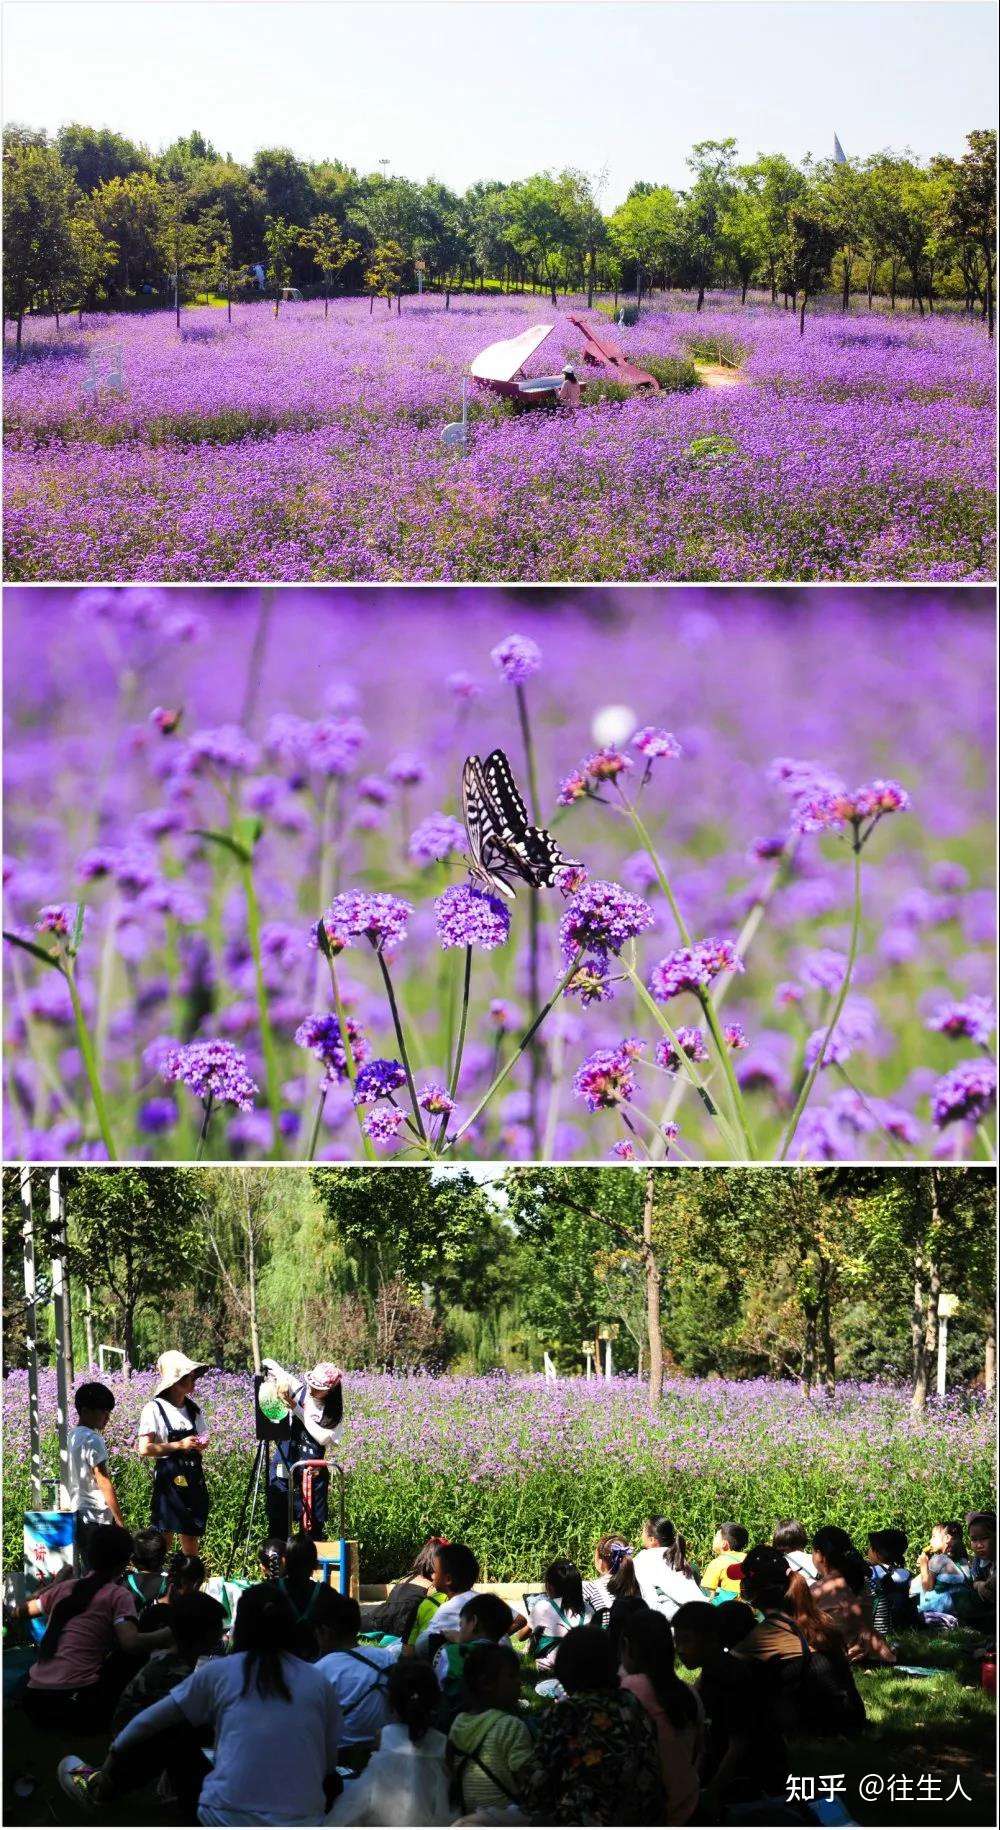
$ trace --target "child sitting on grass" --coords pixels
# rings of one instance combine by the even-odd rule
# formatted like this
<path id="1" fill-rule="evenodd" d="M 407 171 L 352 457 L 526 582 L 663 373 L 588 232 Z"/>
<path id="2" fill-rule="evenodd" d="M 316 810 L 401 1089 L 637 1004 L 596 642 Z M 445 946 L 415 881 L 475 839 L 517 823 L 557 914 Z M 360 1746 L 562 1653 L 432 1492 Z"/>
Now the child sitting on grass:
<path id="1" fill-rule="evenodd" d="M 316 1598 L 310 1621 L 320 1654 L 314 1666 L 332 1686 L 342 1713 L 341 1755 L 355 1759 L 367 1755 L 377 1743 L 388 1716 L 387 1673 L 401 1655 L 401 1641 L 391 1646 L 366 1645 L 362 1648 L 357 1643 L 361 1627 L 361 1612 L 357 1600 L 328 1586 L 315 1583 Z"/>
<path id="2" fill-rule="evenodd" d="M 432 1672 L 422 1661 L 405 1657 L 389 1669 L 386 1681 L 387 1719 L 377 1748 L 360 1777 L 349 1779 L 325 1822 L 336 1825 L 439 1826 L 450 1824 L 454 1816 L 445 1766 L 446 1738 L 433 1727 L 440 1694 Z"/>
<path id="3" fill-rule="evenodd" d="M 606 1533 L 599 1541 L 594 1551 L 594 1564 L 598 1575 L 585 1581 L 583 1587 L 584 1599 L 596 1613 L 609 1610 L 617 1598 L 624 1596 L 638 1596 L 640 1592 L 635 1573 L 632 1547 L 619 1532 Z"/>
<path id="4" fill-rule="evenodd" d="M 467 1545 L 450 1543 L 436 1547 L 432 1559 L 432 1591 L 443 1597 L 433 1614 L 430 1622 L 420 1629 L 415 1644 L 419 1656 L 428 1656 L 436 1649 L 431 1645 L 432 1638 L 457 1638 L 462 1607 L 474 1596 L 474 1586 L 479 1577 L 479 1563 L 473 1551 Z"/>
<path id="5" fill-rule="evenodd" d="M 157 1773 L 164 1772 L 183 1812 L 182 1821 L 194 1823 L 199 1792 L 209 1765 L 203 1754 L 200 1734 L 183 1724 L 145 1744 L 134 1756 L 110 1751 L 100 1769 L 87 1766 L 77 1755 L 69 1754 L 59 1763 L 58 1776 L 62 1789 L 86 1810 L 146 1785 Z M 170 1611 L 175 1646 L 154 1653 L 128 1683 L 119 1698 L 111 1722 L 112 1738 L 145 1708 L 166 1695 L 190 1676 L 200 1659 L 211 1656 L 217 1648 L 224 1622 L 223 1606 L 208 1595 L 197 1593 L 179 1597 Z"/>
<path id="6" fill-rule="evenodd" d="M 989 1627 L 995 1623 L 996 1603 L 996 1521 L 995 1514 L 983 1512 L 972 1512 L 965 1517 L 971 1556 L 969 1570 L 971 1583 L 977 1604 L 977 1616 L 982 1616 L 982 1625 Z M 977 1617 L 971 1624 L 980 1625 Z"/>
<path id="7" fill-rule="evenodd" d="M 630 1691 L 642 1705 L 656 1730 L 666 1802 L 665 1825 L 688 1824 L 696 1813 L 699 1800 L 699 1771 L 704 1733 L 704 1712 L 695 1692 L 676 1675 L 673 1631 L 663 1616 L 647 1608 L 633 1613 L 623 1625 L 620 1641 L 621 1688 Z"/>
<path id="8" fill-rule="evenodd" d="M 702 1574 L 700 1587 L 713 1597 L 738 1596 L 740 1592 L 740 1578 L 730 1573 L 733 1567 L 742 1563 L 749 1541 L 749 1533 L 745 1527 L 735 1522 L 727 1522 L 719 1526 L 714 1535 L 712 1547 L 712 1558 Z"/>
<path id="9" fill-rule="evenodd" d="M 672 1625 L 677 1654 L 686 1668 L 700 1672 L 697 1688 L 707 1722 L 706 1748 L 703 1763 L 702 1820 L 720 1824 L 727 1809 L 764 1798 L 783 1799 L 789 1768 L 788 1749 L 752 1663 L 733 1657 L 731 1649 L 755 1625 L 752 1610 L 739 1600 L 717 1609 L 706 1601 L 685 1604 L 676 1614 Z"/>
<path id="10" fill-rule="evenodd" d="M 542 1715 L 533 1758 L 521 1780 L 525 1815 L 531 1823 L 554 1826 L 663 1824 L 666 1805 L 655 1729 L 638 1699 L 620 1687 L 617 1666 L 607 1633 L 592 1626 L 573 1629 L 559 1642 L 554 1673 L 565 1695 Z"/>
<path id="11" fill-rule="evenodd" d="M 520 1692 L 520 1661 L 510 1646 L 480 1643 L 470 1647 L 464 1670 L 463 1707 L 453 1721 L 448 1738 L 447 1762 L 452 1778 L 452 1801 L 455 1811 L 468 1814 L 490 1811 L 504 1812 L 520 1801 L 520 1776 L 532 1759 L 533 1745 L 530 1730 L 518 1711 Z"/>
<path id="12" fill-rule="evenodd" d="M 874 1630 L 885 1638 L 896 1635 L 914 1626 L 917 1620 L 917 1613 L 911 1594 L 912 1574 L 905 1565 L 908 1540 L 905 1532 L 892 1528 L 870 1532 L 864 1556 L 869 1566 L 869 1583 L 872 1597 Z"/>
<path id="13" fill-rule="evenodd" d="M 965 1557 L 962 1524 L 957 1521 L 936 1523 L 932 1528 L 928 1545 L 918 1556 L 918 1607 L 925 1624 L 950 1627 L 966 1619 L 972 1610 L 973 1592 Z"/>
<path id="14" fill-rule="evenodd" d="M 169 1586 L 169 1577 L 166 1570 L 167 1544 L 165 1534 L 155 1529 L 148 1529 L 134 1535 L 132 1565 L 125 1577 L 125 1585 L 135 1597 L 137 1612 L 140 1623 L 152 1608 L 166 1597 Z"/>
<path id="15" fill-rule="evenodd" d="M 443 1643 L 434 1659 L 434 1673 L 442 1692 L 442 1705 L 438 1720 L 441 1727 L 446 1729 L 459 1708 L 463 1687 L 466 1662 L 473 1649 L 484 1644 L 497 1644 L 511 1633 L 515 1617 L 509 1605 L 498 1595 L 487 1593 L 475 1593 L 464 1605 L 461 1612 L 457 1641 Z"/>
<path id="16" fill-rule="evenodd" d="M 585 1599 L 582 1576 L 577 1567 L 567 1559 L 557 1559 L 546 1569 L 543 1579 L 545 1595 L 532 1604 L 527 1622 L 520 1636 L 530 1635 L 532 1652 L 540 1672 L 550 1672 L 559 1642 L 572 1628 L 589 1624 L 593 1616 L 593 1609 Z"/>
<path id="17" fill-rule="evenodd" d="M 797 1519 L 780 1520 L 775 1526 L 772 1535 L 772 1547 L 783 1553 L 792 1573 L 802 1574 L 809 1583 L 817 1581 L 817 1570 L 813 1559 L 808 1550 L 808 1534 L 803 1524 Z"/>
<path id="18" fill-rule="evenodd" d="M 428 1625 L 442 1598 L 433 1590 L 433 1561 L 436 1550 L 448 1542 L 440 1533 L 429 1535 L 416 1554 L 408 1571 L 392 1588 L 385 1601 L 362 1606 L 363 1631 L 400 1638 L 404 1641 L 415 1639 L 424 1626 Z"/>
<path id="19" fill-rule="evenodd" d="M 688 1559 L 685 1539 L 670 1519 L 652 1515 L 644 1521 L 642 1535 L 643 1547 L 634 1558 L 634 1569 L 640 1592 L 647 1605 L 664 1614 L 668 1620 L 684 1602 L 703 1598 L 698 1584 L 696 1568 Z"/>

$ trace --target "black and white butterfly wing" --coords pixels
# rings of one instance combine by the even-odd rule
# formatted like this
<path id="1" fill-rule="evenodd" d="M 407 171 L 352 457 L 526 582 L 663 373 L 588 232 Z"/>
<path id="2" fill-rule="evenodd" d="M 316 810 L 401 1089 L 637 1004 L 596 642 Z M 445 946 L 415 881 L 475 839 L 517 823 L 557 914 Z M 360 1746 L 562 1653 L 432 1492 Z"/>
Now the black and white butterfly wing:
<path id="1" fill-rule="evenodd" d="M 495 830 L 495 815 L 481 760 L 478 755 L 471 755 L 465 761 L 462 778 L 463 812 L 469 846 L 470 874 L 481 886 L 510 900 L 514 900 L 514 892 L 495 866 L 503 860 L 504 852 Z"/>
<path id="2" fill-rule="evenodd" d="M 483 766 L 476 757 L 468 760 L 476 766 L 479 795 L 484 804 L 480 814 L 482 833 L 478 860 L 483 871 L 510 896 L 505 880 L 513 875 L 533 888 L 551 887 L 562 869 L 578 867 L 577 861 L 564 856 L 546 829 L 529 824 L 525 805 L 504 752 L 498 749 L 490 753 Z"/>

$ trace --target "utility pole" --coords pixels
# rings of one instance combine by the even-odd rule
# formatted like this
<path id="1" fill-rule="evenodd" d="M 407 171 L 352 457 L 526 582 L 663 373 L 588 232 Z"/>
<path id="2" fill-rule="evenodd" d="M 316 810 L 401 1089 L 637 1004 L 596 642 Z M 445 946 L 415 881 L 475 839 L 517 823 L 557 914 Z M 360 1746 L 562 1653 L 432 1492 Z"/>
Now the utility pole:
<path id="1" fill-rule="evenodd" d="M 69 1386 L 71 1363 L 71 1351 L 68 1313 L 70 1298 L 65 1259 L 65 1212 L 62 1201 L 59 1169 L 54 1169 L 50 1175 L 50 1218 L 53 1236 L 51 1265 L 56 1357 L 57 1361 L 57 1423 L 59 1450 L 58 1502 L 60 1511 L 69 1509 Z"/>

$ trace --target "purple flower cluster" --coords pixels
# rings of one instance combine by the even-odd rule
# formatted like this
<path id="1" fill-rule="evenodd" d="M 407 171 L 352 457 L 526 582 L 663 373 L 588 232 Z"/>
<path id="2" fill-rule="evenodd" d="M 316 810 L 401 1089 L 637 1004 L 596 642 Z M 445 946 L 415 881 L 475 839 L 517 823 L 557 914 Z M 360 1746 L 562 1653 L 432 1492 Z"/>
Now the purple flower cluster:
<path id="1" fill-rule="evenodd" d="M 295 1045 L 310 1051 L 326 1068 L 325 1084 L 331 1085 L 348 1077 L 347 1056 L 340 1024 L 336 1016 L 331 1013 L 311 1015 L 300 1024 L 294 1034 Z M 361 1026 L 348 1017 L 345 1022 L 354 1062 L 357 1067 L 365 1062 L 370 1047 Z"/>
<path id="2" fill-rule="evenodd" d="M 997 1064 L 989 1059 L 962 1062 L 937 1081 L 932 1094 L 932 1114 L 935 1123 L 940 1129 L 959 1121 L 978 1126 L 995 1108 L 997 1092 Z"/>
<path id="3" fill-rule="evenodd" d="M 456 854 L 462 854 L 468 849 L 464 825 L 452 816 L 442 813 L 433 813 L 423 820 L 414 830 L 409 839 L 408 852 L 411 859 L 420 866 L 447 860 Z"/>
<path id="4" fill-rule="evenodd" d="M 337 895 L 321 919 L 331 951 L 336 954 L 348 947 L 358 938 L 367 938 L 377 950 L 391 949 L 405 938 L 409 920 L 413 914 L 413 905 L 400 897 L 384 892 L 349 891 Z"/>
<path id="5" fill-rule="evenodd" d="M 599 955 L 618 954 L 626 943 L 651 927 L 655 919 L 653 910 L 647 902 L 615 882 L 597 879 L 588 882 L 572 897 L 560 924 L 560 945 L 564 959 L 569 963 L 579 949 L 592 950 Z"/>
<path id="6" fill-rule="evenodd" d="M 927 1029 L 940 1032 L 950 1037 L 971 1039 L 986 1048 L 997 1026 L 997 1016 L 992 1000 L 988 996 L 974 994 L 964 999 L 952 1000 L 936 1008 L 927 1021 Z"/>
<path id="7" fill-rule="evenodd" d="M 231 1043 L 224 1040 L 211 1040 L 173 1046 L 166 1055 L 161 1070 L 163 1080 L 185 1084 L 201 1101 L 232 1105 L 242 1112 L 251 1112 L 258 1089 L 252 1078 L 246 1056 Z"/>
<path id="8" fill-rule="evenodd" d="M 510 936 L 511 916 L 508 906 L 493 894 L 468 883 L 450 886 L 435 903 L 435 919 L 441 948 L 472 947 L 485 951 L 492 951 L 506 944 Z"/>
<path id="9" fill-rule="evenodd" d="M 367 1062 L 360 1070 L 357 1076 L 353 1102 L 357 1105 L 373 1103 L 383 1098 L 388 1098 L 406 1083 L 405 1071 L 401 1063 L 394 1059 L 378 1058 Z"/>
<path id="10" fill-rule="evenodd" d="M 542 652 L 535 640 L 512 632 L 491 650 L 491 658 L 506 680 L 512 685 L 521 685 L 540 670 L 542 659 Z"/>
<path id="11" fill-rule="evenodd" d="M 691 946 L 677 949 L 654 965 L 650 975 L 649 988 L 658 1001 L 665 1002 L 684 992 L 698 993 L 705 988 L 721 973 L 742 973 L 745 968 L 731 941 L 708 938 Z"/>
<path id="12" fill-rule="evenodd" d="M 690 1062 L 703 1062 L 709 1058 L 704 1033 L 701 1028 L 693 1026 L 682 1026 L 675 1032 L 682 1056 Z M 672 1072 L 679 1070 L 682 1065 L 681 1057 L 670 1038 L 664 1035 L 656 1044 L 655 1058 L 660 1066 Z"/>
<path id="13" fill-rule="evenodd" d="M 635 1061 L 644 1044 L 633 1039 L 626 1039 L 613 1048 L 602 1048 L 595 1051 L 585 1059 L 574 1076 L 573 1090 L 591 1112 L 612 1108 L 633 1099 L 635 1091 Z"/>

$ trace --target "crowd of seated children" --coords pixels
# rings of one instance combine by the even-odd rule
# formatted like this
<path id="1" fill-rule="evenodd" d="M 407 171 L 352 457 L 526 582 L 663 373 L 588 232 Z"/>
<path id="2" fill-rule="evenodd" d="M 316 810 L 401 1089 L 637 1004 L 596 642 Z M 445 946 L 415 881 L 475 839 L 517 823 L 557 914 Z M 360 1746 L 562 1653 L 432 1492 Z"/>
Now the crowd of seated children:
<path id="1" fill-rule="evenodd" d="M 935 1525 L 914 1577 L 906 1570 L 906 1535 L 890 1528 L 870 1533 L 864 1556 L 840 1527 L 822 1526 L 810 1541 L 799 1521 L 783 1521 L 772 1534 L 789 1544 L 752 1544 L 735 1520 L 719 1525 L 701 1582 L 678 1527 L 658 1514 L 645 1520 L 638 1552 L 618 1532 L 601 1536 L 588 1582 L 567 1558 L 548 1564 L 539 1595 L 517 1616 L 502 1597 L 476 1587 L 480 1568 L 472 1548 L 434 1535 L 408 1571 L 406 1606 L 363 1619 L 358 1602 L 315 1580 L 316 1552 L 309 1540 L 269 1541 L 260 1552 L 262 1581 L 240 1594 L 228 1650 L 220 1656 L 223 1609 L 200 1589 L 206 1570 L 198 1558 L 164 1561 L 151 1533 L 136 1544 L 114 1524 L 92 1530 L 87 1574 L 54 1583 L 21 1610 L 47 1619 L 46 1633 L 29 1676 L 25 1705 L 38 1723 L 58 1730 L 111 1728 L 108 1753 L 98 1769 L 69 1754 L 59 1764 L 60 1783 L 88 1811 L 158 1779 L 185 1822 L 352 1823 L 687 1824 L 763 1808 L 784 1798 L 790 1736 L 857 1735 L 866 1720 L 852 1672 L 859 1663 L 892 1663 L 894 1637 L 917 1619 L 987 1609 L 995 1592 L 995 1520 L 980 1512 L 966 1518 L 971 1558 L 957 1523 Z M 947 1602 L 947 1609 L 914 1604 L 909 1587 Z M 675 1669 L 675 1654 L 698 1681 L 686 1684 Z"/>

